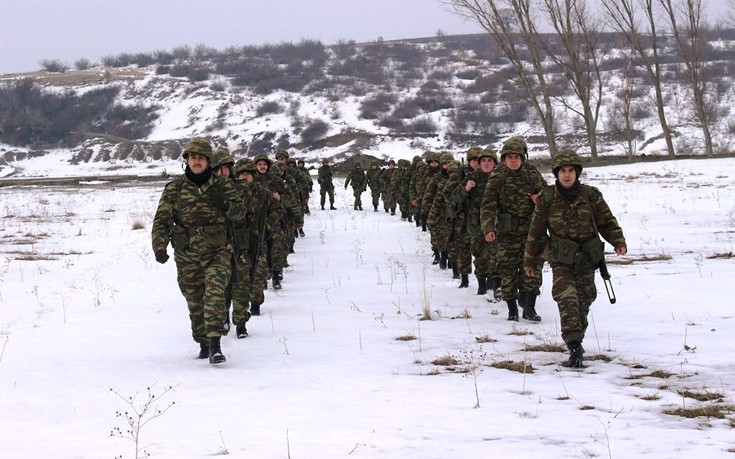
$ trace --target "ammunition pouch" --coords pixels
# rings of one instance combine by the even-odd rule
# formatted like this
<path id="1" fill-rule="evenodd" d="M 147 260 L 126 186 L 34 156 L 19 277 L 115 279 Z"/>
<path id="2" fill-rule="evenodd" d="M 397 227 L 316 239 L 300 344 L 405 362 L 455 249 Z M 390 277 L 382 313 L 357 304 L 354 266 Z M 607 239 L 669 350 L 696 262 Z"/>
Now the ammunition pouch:
<path id="1" fill-rule="evenodd" d="M 581 245 L 581 250 L 587 257 L 595 267 L 598 263 L 604 259 L 604 244 L 601 240 L 596 237 L 594 237 Z"/>
<path id="2" fill-rule="evenodd" d="M 602 241 L 595 237 L 587 241 L 581 245 L 569 240 L 558 238 L 552 238 L 551 243 L 552 257 L 558 262 L 572 266 L 580 264 L 583 260 L 587 261 L 593 266 L 597 266 L 604 258 L 604 246 Z"/>
<path id="3" fill-rule="evenodd" d="M 171 243 L 174 250 L 184 250 L 188 242 L 189 237 L 186 232 L 186 228 L 180 225 L 175 224 L 172 231 L 171 238 Z"/>
<path id="4" fill-rule="evenodd" d="M 513 233 L 525 230 L 527 231 L 530 220 L 526 218 L 519 218 L 509 213 L 499 213 L 497 216 L 496 226 L 495 230 L 497 234 Z"/>
<path id="5" fill-rule="evenodd" d="M 184 226 L 175 224 L 173 228 L 171 239 L 172 245 L 175 250 L 185 248 L 191 238 L 197 235 L 205 239 L 206 243 L 213 246 L 220 246 L 228 242 L 227 229 L 224 224 L 203 225 L 193 226 Z"/>

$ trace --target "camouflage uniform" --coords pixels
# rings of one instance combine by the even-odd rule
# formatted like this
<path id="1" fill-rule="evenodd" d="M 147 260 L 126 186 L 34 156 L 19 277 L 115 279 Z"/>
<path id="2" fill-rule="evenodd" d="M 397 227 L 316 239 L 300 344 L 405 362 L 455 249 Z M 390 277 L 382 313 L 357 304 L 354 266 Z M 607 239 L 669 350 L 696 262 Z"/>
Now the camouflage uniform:
<path id="1" fill-rule="evenodd" d="M 167 184 L 160 198 L 152 227 L 152 247 L 158 262 L 165 263 L 169 257 L 165 252 L 170 241 L 173 247 L 179 288 L 187 302 L 193 339 L 200 344 L 200 359 L 208 355 L 211 363 L 222 363 L 225 359 L 221 353 L 220 344 L 225 314 L 224 290 L 230 278 L 232 247 L 227 237 L 226 221 L 242 219 L 245 214 L 244 200 L 231 181 L 212 174 L 210 165 L 212 152 L 211 144 L 205 139 L 193 138 L 185 148 L 182 156 L 187 160 L 187 167 L 184 175 Z M 189 166 L 189 161 L 196 163 L 196 155 L 207 157 L 207 168 L 195 174 Z"/>
<path id="2" fill-rule="evenodd" d="M 286 264 L 286 258 L 288 251 L 290 235 L 287 233 L 284 221 L 288 205 L 284 197 L 287 193 L 285 189 L 285 184 L 284 180 L 276 175 L 272 169 L 280 167 L 273 164 L 267 156 L 263 155 L 259 155 L 254 158 L 256 165 L 261 161 L 265 161 L 268 165 L 268 170 L 264 173 L 259 171 L 254 178 L 256 182 L 268 190 L 277 201 L 280 202 L 282 211 L 280 215 L 280 220 L 278 224 L 271 228 L 271 237 L 268 242 L 268 259 L 271 272 L 273 289 L 280 289 L 280 283 L 283 269 Z"/>
<path id="3" fill-rule="evenodd" d="M 434 174 L 426 189 L 422 203 L 422 209 L 421 211 L 422 219 L 426 218 L 426 221 L 431 233 L 431 248 L 440 254 L 439 264 L 441 269 L 446 269 L 448 266 L 448 240 L 451 229 L 445 204 L 445 198 L 442 192 L 444 186 L 449 175 L 449 167 L 453 160 L 451 154 L 447 153 L 442 153 L 440 162 L 441 166 L 438 173 Z"/>
<path id="4" fill-rule="evenodd" d="M 354 199 L 354 210 L 363 210 L 362 206 L 361 197 L 367 186 L 366 175 L 358 161 L 355 165 L 353 170 L 347 175 L 345 183 L 345 189 L 347 189 L 348 185 L 352 184 Z"/>
<path id="5" fill-rule="evenodd" d="M 421 209 L 423 197 L 430 175 L 438 171 L 440 154 L 433 152 L 429 152 L 426 159 L 426 163 L 417 168 L 417 172 L 412 182 L 411 188 L 413 191 L 413 196 L 409 196 L 412 200 L 412 204 L 415 208 L 415 212 L 416 226 L 421 226 L 423 231 L 427 231 L 426 222 L 421 220 Z M 415 204 L 413 201 L 415 198 Z"/>
<path id="6" fill-rule="evenodd" d="M 525 307 L 526 302 L 532 302 L 535 308 L 535 298 L 540 292 L 541 276 L 530 278 L 523 273 L 523 255 L 531 216 L 535 206 L 531 196 L 537 195 L 546 184 L 538 170 L 528 164 L 526 160 L 527 150 L 525 141 L 517 137 L 511 137 L 501 148 L 501 161 L 505 162 L 505 155 L 518 155 L 521 159 L 520 168 L 515 171 L 504 165 L 500 166 L 494 170 L 488 179 L 480 212 L 481 229 L 489 242 L 490 233 L 496 236 L 498 269 L 502 279 L 501 284 L 502 295 L 508 305 L 509 313 L 508 320 L 518 320 L 517 300 L 521 299 L 521 305 Z M 541 320 L 533 311 L 532 320 Z M 524 318 L 528 315 L 524 308 Z"/>
<path id="7" fill-rule="evenodd" d="M 370 188 L 371 192 L 372 203 L 375 212 L 377 212 L 382 188 L 381 185 L 381 173 L 384 171 L 378 167 L 378 161 L 372 161 L 370 167 L 366 173 L 366 180 L 367 184 Z"/>
<path id="8" fill-rule="evenodd" d="M 406 160 L 402 159 L 398 161 L 398 167 L 392 176 L 389 191 L 394 201 L 392 214 L 394 214 L 395 206 L 397 205 L 400 211 L 402 221 L 403 220 L 407 220 L 409 215 L 409 210 L 408 187 L 409 183 L 408 170 L 411 163 Z"/>
<path id="9" fill-rule="evenodd" d="M 500 286 L 500 280 L 495 263 L 497 244 L 486 242 L 480 224 L 480 210 L 487 182 L 492 172 L 485 172 L 479 168 L 467 174 L 461 185 L 454 189 L 449 199 L 452 203 L 457 204 L 467 200 L 468 212 L 467 230 L 469 234 L 471 253 L 474 258 L 475 274 L 478 284 L 478 295 L 484 294 L 489 290 L 493 291 Z M 493 149 L 484 149 L 478 155 L 478 160 L 487 157 L 494 159 L 495 164 L 497 164 L 497 157 Z M 470 190 L 466 189 L 468 182 L 474 183 Z"/>
<path id="10" fill-rule="evenodd" d="M 557 180 L 555 185 L 544 188 L 533 214 L 525 250 L 524 268 L 540 274 L 537 269 L 543 259 L 549 260 L 553 275 L 552 297 L 557 302 L 560 314 L 562 338 L 570 350 L 570 366 L 580 367 L 582 363 L 582 344 L 588 324 L 587 316 L 591 305 L 597 295 L 594 279 L 595 271 L 604 255 L 602 244 L 598 239 L 597 232 L 619 252 L 625 253 L 626 242 L 622 230 L 598 188 L 580 184 L 579 177 L 583 167 L 578 154 L 567 150 L 558 153 L 553 162 L 553 170 Z M 576 179 L 571 187 L 565 188 L 557 178 L 562 166 L 573 166 L 576 173 Z"/>
<path id="11" fill-rule="evenodd" d="M 385 212 L 391 212 L 391 215 L 395 215 L 395 208 L 396 206 L 394 196 L 391 194 L 390 189 L 393 175 L 396 171 L 396 165 L 395 161 L 391 159 L 388 163 L 388 168 L 382 172 L 380 178 L 382 198 Z"/>
<path id="12" fill-rule="evenodd" d="M 410 222 L 414 222 L 414 217 L 420 215 L 420 209 L 417 205 L 416 188 L 418 178 L 421 170 L 425 165 L 425 164 L 421 156 L 415 155 L 408 170 L 407 183 L 408 211 L 408 216 L 407 220 Z M 420 226 L 420 218 L 415 218 L 416 226 Z"/>
<path id="13" fill-rule="evenodd" d="M 309 205 L 309 201 L 310 195 L 313 190 L 313 179 L 309 171 L 305 166 L 304 160 L 298 160 L 298 170 L 304 178 L 305 188 L 304 186 L 303 193 L 304 211 L 306 215 L 310 215 Z"/>
<path id="14" fill-rule="evenodd" d="M 242 234 L 244 243 L 241 247 L 247 247 L 247 258 L 241 256 L 241 260 L 248 265 L 248 277 L 243 277 L 248 289 L 248 297 L 250 301 L 250 310 L 247 314 L 260 315 L 260 307 L 265 301 L 264 292 L 268 275 L 268 241 L 270 237 L 270 229 L 276 226 L 279 222 L 283 212 L 280 202 L 273 198 L 272 194 L 259 183 L 242 179 L 237 182 L 243 185 L 251 198 L 251 203 L 246 214 L 248 233 L 246 237 Z M 257 169 L 254 162 L 249 159 L 241 159 L 234 165 L 234 173 L 238 178 L 244 172 L 250 173 L 253 178 L 257 175 Z M 263 229 L 259 226 L 263 223 Z"/>
<path id="15" fill-rule="evenodd" d="M 317 181 L 320 186 L 320 199 L 321 209 L 324 210 L 326 195 L 329 194 L 330 209 L 335 211 L 334 202 L 334 186 L 332 180 L 332 172 L 327 159 L 323 159 L 323 164 L 318 171 L 318 177 Z"/>

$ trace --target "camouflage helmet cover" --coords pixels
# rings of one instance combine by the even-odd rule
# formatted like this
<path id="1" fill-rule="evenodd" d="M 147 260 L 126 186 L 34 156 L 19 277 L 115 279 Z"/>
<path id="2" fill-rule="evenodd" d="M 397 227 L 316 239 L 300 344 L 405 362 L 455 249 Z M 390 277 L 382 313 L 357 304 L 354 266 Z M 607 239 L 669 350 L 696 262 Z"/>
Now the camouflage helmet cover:
<path id="1" fill-rule="evenodd" d="M 482 150 L 479 154 L 478 159 L 480 159 L 484 157 L 488 157 L 492 158 L 495 162 L 496 164 L 498 163 L 498 159 L 496 151 L 492 148 L 488 147 L 489 148 L 482 149 Z"/>
<path id="2" fill-rule="evenodd" d="M 447 152 L 443 152 L 440 157 L 440 162 L 442 165 L 446 163 L 449 163 L 454 160 L 453 156 L 449 153 Z"/>
<path id="3" fill-rule="evenodd" d="M 408 160 L 404 159 L 400 159 L 398 162 L 398 167 L 410 167 L 411 163 Z"/>
<path id="4" fill-rule="evenodd" d="M 376 160 L 372 160 L 370 164 L 370 166 L 378 166 L 378 161 Z"/>
<path id="5" fill-rule="evenodd" d="M 552 162 L 552 171 L 556 177 L 560 169 L 564 166 L 573 166 L 577 172 L 578 177 L 583 169 L 581 157 L 577 153 L 569 149 L 565 149 L 555 155 Z"/>
<path id="6" fill-rule="evenodd" d="M 235 162 L 228 150 L 224 149 L 219 149 L 212 153 L 212 157 L 211 166 L 214 168 L 224 165 L 233 165 Z"/>
<path id="7" fill-rule="evenodd" d="M 265 161 L 270 169 L 271 165 L 272 167 L 272 162 L 266 155 L 262 154 L 256 156 L 255 157 L 253 160 L 256 164 L 260 161 Z"/>
<path id="8" fill-rule="evenodd" d="M 447 170 L 451 173 L 458 172 L 459 170 L 460 165 L 458 161 L 454 160 L 451 160 L 448 165 Z"/>
<path id="9" fill-rule="evenodd" d="M 439 162 L 441 158 L 441 154 L 437 152 L 430 152 L 428 156 L 427 157 L 427 163 L 434 162 Z"/>
<path id="10" fill-rule="evenodd" d="M 501 157 L 501 161 L 505 159 L 505 155 L 510 153 L 519 154 L 523 160 L 527 159 L 527 155 L 528 151 L 527 145 L 525 141 L 521 136 L 515 136 L 508 139 L 503 145 L 500 152 Z"/>
<path id="11" fill-rule="evenodd" d="M 394 166 L 396 165 L 396 161 L 392 159 L 391 158 L 388 162 L 388 165 L 394 165 Z"/>
<path id="12" fill-rule="evenodd" d="M 284 157 L 287 159 L 289 158 L 289 154 L 287 150 L 283 149 L 279 149 L 276 153 L 275 155 L 276 159 L 278 159 L 282 157 Z"/>
<path id="13" fill-rule="evenodd" d="M 281 175 L 284 171 L 283 167 L 279 164 L 278 163 L 274 163 L 270 165 L 269 171 L 270 171 L 276 175 Z"/>
<path id="14" fill-rule="evenodd" d="M 235 163 L 234 168 L 234 172 L 237 177 L 242 173 L 245 172 L 251 173 L 252 176 L 257 172 L 257 168 L 255 162 L 248 158 L 242 158 Z"/>
<path id="15" fill-rule="evenodd" d="M 187 144 L 184 149 L 182 156 L 185 159 L 187 159 L 190 153 L 199 154 L 205 156 L 210 164 L 212 163 L 212 156 L 213 150 L 211 144 L 207 139 L 199 137 L 193 137 Z"/>
<path id="16" fill-rule="evenodd" d="M 483 150 L 481 147 L 477 146 L 473 146 L 468 149 L 466 159 L 467 157 L 467 162 L 468 162 L 474 159 L 478 159 L 479 161 L 480 154 L 481 154 Z"/>

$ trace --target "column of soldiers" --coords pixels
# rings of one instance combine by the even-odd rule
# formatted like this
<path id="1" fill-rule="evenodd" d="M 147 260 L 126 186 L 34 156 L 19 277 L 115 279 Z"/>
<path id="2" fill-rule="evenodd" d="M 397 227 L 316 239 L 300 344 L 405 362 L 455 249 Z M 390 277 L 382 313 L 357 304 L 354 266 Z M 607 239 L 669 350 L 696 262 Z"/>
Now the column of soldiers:
<path id="1" fill-rule="evenodd" d="M 583 340 L 590 305 L 595 298 L 594 271 L 603 255 L 597 237 L 598 233 L 612 244 L 618 256 L 627 252 L 622 231 L 598 189 L 578 184 L 582 167 L 580 158 L 575 152 L 565 151 L 555 157 L 552 167 L 557 180 L 555 185 L 548 185 L 536 167 L 528 162 L 528 148 L 523 138 L 516 136 L 504 142 L 498 155 L 493 148 L 471 147 L 460 164 L 449 152 L 428 152 L 424 163 L 421 157 L 414 157 L 413 164 L 405 160 L 390 161 L 379 180 L 385 211 L 395 215 L 397 204 L 402 219 L 431 232 L 430 242 L 435 264 L 441 269 L 451 269 L 454 278 L 460 280 L 459 288 L 468 288 L 473 265 L 478 286 L 477 295 L 486 295 L 489 302 L 505 301 L 508 309 L 508 320 L 517 322 L 521 318 L 533 322 L 542 321 L 535 308 L 542 281 L 540 273 L 544 262 L 549 260 L 554 276 L 552 295 L 559 307 L 563 339 L 570 350 L 569 367 L 582 368 Z M 571 251 L 573 257 L 559 254 Z"/>
<path id="2" fill-rule="evenodd" d="M 246 324 L 252 316 L 260 315 L 269 279 L 274 290 L 282 289 L 283 268 L 288 266 L 288 254 L 294 252 L 294 242 L 299 237 L 306 237 L 303 229 L 304 215 L 308 213 L 308 196 L 312 189 L 312 180 L 302 161 L 299 168 L 284 149 L 277 151 L 275 164 L 265 155 L 234 160 L 226 149 L 215 150 L 206 138 L 194 138 L 185 145 L 182 157 L 185 162 L 184 174 L 167 184 L 160 198 L 152 228 L 152 245 L 156 261 L 163 264 L 169 260 L 167 249 L 169 242 L 173 249 L 179 287 L 187 303 L 193 339 L 200 347 L 198 359 L 208 358 L 210 364 L 220 364 L 226 361 L 221 349 L 220 339 L 230 331 L 230 323 L 234 324 L 237 338 L 248 337 Z"/>

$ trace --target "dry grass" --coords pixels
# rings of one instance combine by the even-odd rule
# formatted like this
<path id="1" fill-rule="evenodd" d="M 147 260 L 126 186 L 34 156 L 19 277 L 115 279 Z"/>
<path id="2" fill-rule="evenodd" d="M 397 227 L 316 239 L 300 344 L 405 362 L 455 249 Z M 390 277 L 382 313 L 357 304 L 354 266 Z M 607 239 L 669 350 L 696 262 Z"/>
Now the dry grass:
<path id="1" fill-rule="evenodd" d="M 533 333 L 527 329 L 523 329 L 517 328 L 514 326 L 512 330 L 508 333 L 508 335 L 515 336 L 523 336 L 532 335 Z"/>
<path id="2" fill-rule="evenodd" d="M 610 362 L 614 359 L 604 354 L 591 354 L 593 355 L 586 356 L 585 355 L 584 360 L 593 361 L 597 361 Z"/>
<path id="3" fill-rule="evenodd" d="M 724 253 L 718 253 L 705 257 L 708 259 L 730 259 L 735 257 L 735 255 L 731 252 L 728 252 Z"/>
<path id="4" fill-rule="evenodd" d="M 395 340 L 400 341 L 410 341 L 415 340 L 418 338 L 414 335 L 410 334 L 406 334 L 406 335 L 399 336 L 395 338 Z"/>
<path id="5" fill-rule="evenodd" d="M 650 394 L 648 395 L 640 396 L 640 399 L 648 401 L 655 401 L 660 399 L 662 397 L 658 394 Z"/>
<path id="6" fill-rule="evenodd" d="M 635 263 L 641 263 L 663 261 L 667 261 L 672 259 L 671 255 L 663 253 L 659 254 L 650 256 L 646 255 L 639 257 L 635 257 L 619 258 L 611 259 L 606 261 L 607 264 L 616 265 L 631 265 Z"/>
<path id="7" fill-rule="evenodd" d="M 529 374 L 534 373 L 534 369 L 531 364 L 524 361 L 519 362 L 507 360 L 506 361 L 496 362 L 488 365 L 494 368 L 502 369 L 519 372 L 520 373 L 525 373 Z"/>
<path id="8" fill-rule="evenodd" d="M 584 405 L 579 408 L 581 410 L 594 410 L 595 408 L 594 406 L 588 405 Z"/>
<path id="9" fill-rule="evenodd" d="M 718 405 L 711 405 L 694 408 L 679 408 L 667 410 L 663 410 L 665 414 L 675 415 L 686 418 L 693 418 L 702 417 L 720 419 L 725 419 L 726 415 L 731 414 L 735 409 L 732 405 Z"/>
<path id="10" fill-rule="evenodd" d="M 478 343 L 494 343 L 498 341 L 497 339 L 492 338 L 488 335 L 481 335 L 483 336 L 479 336 L 475 337 L 475 341 Z"/>
<path id="11" fill-rule="evenodd" d="M 132 226 L 132 230 L 141 230 L 146 228 L 145 223 L 141 220 L 137 219 L 133 222 Z"/>
<path id="12" fill-rule="evenodd" d="M 437 358 L 431 362 L 433 365 L 446 366 L 458 365 L 459 361 L 450 355 L 448 355 L 441 357 Z"/>
<path id="13" fill-rule="evenodd" d="M 566 346 L 559 344 L 554 344 L 548 343 L 550 344 L 526 345 L 524 349 L 525 351 L 534 352 L 566 352 Z"/>
<path id="14" fill-rule="evenodd" d="M 698 401 L 704 402 L 709 401 L 722 401 L 724 397 L 724 394 L 716 392 L 707 391 L 699 392 L 695 392 L 687 390 L 677 391 L 681 396 L 694 399 Z"/>

